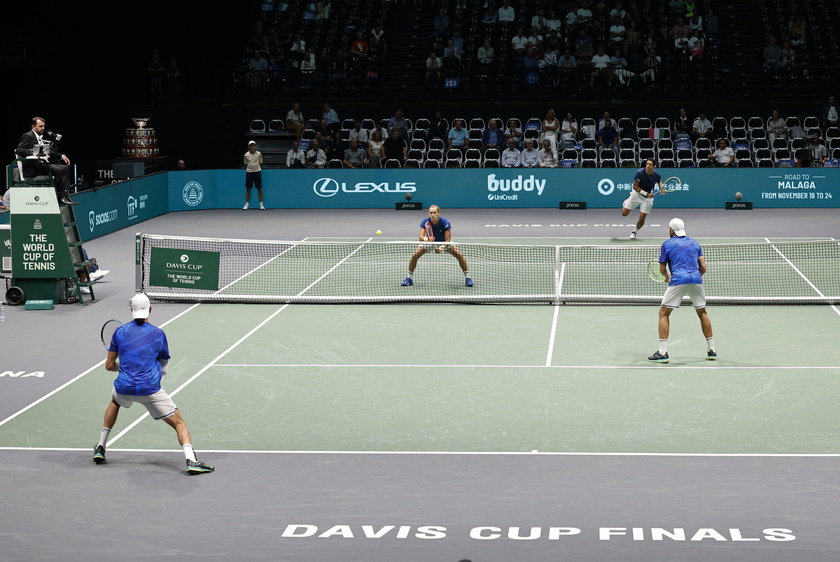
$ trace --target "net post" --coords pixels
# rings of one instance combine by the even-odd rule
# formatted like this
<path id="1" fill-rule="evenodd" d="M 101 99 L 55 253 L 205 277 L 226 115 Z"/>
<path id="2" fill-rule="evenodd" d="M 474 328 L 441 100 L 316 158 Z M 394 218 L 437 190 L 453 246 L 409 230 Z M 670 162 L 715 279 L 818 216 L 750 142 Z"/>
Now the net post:
<path id="1" fill-rule="evenodd" d="M 135 292 L 142 292 L 143 273 L 142 268 L 143 242 L 142 233 L 137 232 L 135 235 Z"/>

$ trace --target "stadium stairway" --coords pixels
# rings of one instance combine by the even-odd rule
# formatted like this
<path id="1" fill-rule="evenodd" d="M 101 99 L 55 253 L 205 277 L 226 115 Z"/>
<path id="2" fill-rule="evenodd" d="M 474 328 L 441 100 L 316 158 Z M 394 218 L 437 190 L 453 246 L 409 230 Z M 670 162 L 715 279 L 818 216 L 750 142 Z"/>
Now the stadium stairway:
<path id="1" fill-rule="evenodd" d="M 727 91 L 761 91 L 764 86 L 763 59 L 764 39 L 757 32 L 755 8 L 750 2 L 731 2 L 720 7 L 717 14 L 720 22 L 720 36 L 719 55 L 727 78 L 724 87 Z"/>
<path id="2" fill-rule="evenodd" d="M 430 50 L 431 40 L 427 38 L 433 31 L 432 23 L 436 12 L 436 7 L 423 2 L 421 6 L 413 7 L 401 7 L 393 6 L 389 11 L 387 26 L 388 46 L 386 73 L 388 77 L 384 84 L 385 94 L 398 96 L 417 93 L 419 84 L 423 84 L 425 73 L 425 62 Z"/>

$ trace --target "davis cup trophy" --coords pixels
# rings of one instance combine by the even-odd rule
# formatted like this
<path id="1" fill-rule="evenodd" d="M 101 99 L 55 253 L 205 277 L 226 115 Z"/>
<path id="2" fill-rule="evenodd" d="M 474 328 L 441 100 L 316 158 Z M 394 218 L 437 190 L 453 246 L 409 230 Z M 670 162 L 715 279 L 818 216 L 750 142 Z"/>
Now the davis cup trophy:
<path id="1" fill-rule="evenodd" d="M 125 131 L 124 146 L 122 150 L 122 156 L 129 158 L 153 158 L 159 156 L 159 149 L 157 145 L 157 141 L 155 129 L 146 127 L 150 119 L 147 117 L 137 117 L 132 119 L 137 128 L 127 128 Z"/>

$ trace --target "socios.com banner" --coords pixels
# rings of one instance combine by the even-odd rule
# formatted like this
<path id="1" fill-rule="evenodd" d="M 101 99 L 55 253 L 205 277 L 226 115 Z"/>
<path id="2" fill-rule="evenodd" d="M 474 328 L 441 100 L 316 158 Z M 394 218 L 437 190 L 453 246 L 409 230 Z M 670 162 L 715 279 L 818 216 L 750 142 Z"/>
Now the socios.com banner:
<path id="1" fill-rule="evenodd" d="M 632 188 L 635 169 L 619 168 L 615 169 L 494 169 L 424 170 L 395 169 L 379 170 L 263 170 L 265 202 L 269 208 L 392 208 L 395 202 L 404 201 L 407 194 L 427 206 L 434 203 L 442 206 L 472 208 L 556 207 L 559 201 L 586 201 L 589 208 L 620 207 Z M 734 201 L 736 191 L 757 207 L 840 207 L 840 169 L 801 169 L 795 168 L 753 169 L 701 169 L 684 168 L 657 170 L 674 191 L 656 198 L 655 206 L 671 208 L 722 208 L 726 201 Z M 244 170 L 209 170 L 196 172 L 169 172 L 169 203 L 171 211 L 241 207 L 244 202 Z"/>
<path id="2" fill-rule="evenodd" d="M 85 191 L 73 197 L 80 204 L 74 207 L 75 216 L 81 238 L 84 241 L 101 236 L 166 213 L 168 209 L 168 186 L 165 174 L 157 174 L 133 180 L 106 186 L 96 191 Z"/>

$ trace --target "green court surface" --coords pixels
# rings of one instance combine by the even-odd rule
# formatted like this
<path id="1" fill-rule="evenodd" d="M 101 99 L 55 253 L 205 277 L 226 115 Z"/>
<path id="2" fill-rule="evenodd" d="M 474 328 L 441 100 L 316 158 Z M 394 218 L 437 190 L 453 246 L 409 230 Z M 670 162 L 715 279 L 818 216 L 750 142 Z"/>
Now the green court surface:
<path id="1" fill-rule="evenodd" d="M 645 358 L 657 349 L 657 305 L 619 306 L 532 306 L 407 303 L 316 305 L 201 304 L 165 324 L 173 358 L 164 384 L 188 420 L 197 447 L 207 451 L 358 451 L 745 454 L 836 454 L 840 449 L 840 389 L 834 383 L 840 372 L 840 312 L 834 306 L 709 306 L 719 361 L 706 361 L 705 345 L 694 310 L 687 305 L 671 314 L 670 365 L 648 363 Z M 101 364 L 0 425 L 0 447 L 89 448 L 109 396 L 110 373 Z M 170 427 L 150 421 L 141 406 L 122 411 L 108 448 L 159 449 L 171 444 Z"/>

